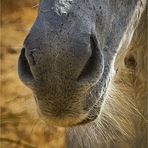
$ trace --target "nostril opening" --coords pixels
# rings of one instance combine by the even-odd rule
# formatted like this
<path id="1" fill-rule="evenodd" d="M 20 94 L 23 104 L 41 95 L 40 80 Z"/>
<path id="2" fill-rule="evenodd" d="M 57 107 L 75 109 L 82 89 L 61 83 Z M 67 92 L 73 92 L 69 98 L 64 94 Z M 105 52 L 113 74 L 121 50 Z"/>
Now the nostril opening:
<path id="1" fill-rule="evenodd" d="M 100 49 L 98 47 L 98 43 L 97 39 L 95 35 L 91 35 L 90 37 L 90 41 L 92 53 L 90 58 L 89 59 L 83 69 L 77 80 L 80 82 L 88 82 L 90 84 L 94 83 L 98 81 L 100 77 L 103 72 L 103 62 L 104 62 L 102 53 Z"/>
<path id="2" fill-rule="evenodd" d="M 33 54 L 36 49 L 32 49 L 34 50 L 29 50 L 28 53 L 29 62 L 31 65 L 35 65 L 36 63 L 35 59 Z"/>
<path id="3" fill-rule="evenodd" d="M 27 85 L 27 86 L 31 86 L 34 78 L 33 77 L 30 67 L 25 55 L 25 49 L 24 47 L 21 51 L 21 52 L 18 63 L 18 72 L 19 76 L 23 83 Z"/>

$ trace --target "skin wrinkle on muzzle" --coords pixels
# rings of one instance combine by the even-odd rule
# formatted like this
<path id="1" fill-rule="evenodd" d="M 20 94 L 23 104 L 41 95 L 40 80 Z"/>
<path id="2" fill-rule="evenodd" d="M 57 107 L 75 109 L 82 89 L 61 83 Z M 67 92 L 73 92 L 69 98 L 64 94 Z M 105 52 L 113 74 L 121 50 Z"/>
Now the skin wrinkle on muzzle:
<path id="1" fill-rule="evenodd" d="M 35 96 L 40 115 L 48 121 L 48 124 L 67 127 L 87 123 L 96 119 L 100 112 L 102 104 L 104 100 L 104 96 L 107 90 L 108 86 L 114 66 L 115 57 L 120 49 L 122 43 L 121 41 L 123 37 L 127 32 L 128 28 L 137 24 L 139 19 L 137 19 L 129 25 L 136 12 L 136 7 L 138 4 L 138 0 L 131 0 L 129 4 L 128 0 L 122 1 L 116 1 L 106 0 L 102 1 L 98 0 L 83 0 L 85 1 L 77 0 L 40 0 L 38 15 L 29 33 L 24 42 L 24 46 L 19 57 L 18 68 L 19 77 L 25 85 L 32 89 L 33 93 Z M 134 30 L 132 30 L 129 38 L 132 37 Z"/>

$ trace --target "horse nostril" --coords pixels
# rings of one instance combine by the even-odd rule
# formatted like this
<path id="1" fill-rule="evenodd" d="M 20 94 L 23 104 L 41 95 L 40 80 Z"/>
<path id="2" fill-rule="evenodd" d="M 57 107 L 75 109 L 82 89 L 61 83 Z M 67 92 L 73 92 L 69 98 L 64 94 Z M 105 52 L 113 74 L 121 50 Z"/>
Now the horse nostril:
<path id="1" fill-rule="evenodd" d="M 21 52 L 18 63 L 18 73 L 20 78 L 25 85 L 26 83 L 26 85 L 31 87 L 33 80 L 34 79 L 32 73 L 28 62 L 25 55 L 25 49 L 24 47 L 21 51 Z"/>
<path id="2" fill-rule="evenodd" d="M 92 50 L 92 54 L 82 71 L 77 80 L 78 80 L 78 81 L 83 83 L 83 81 L 86 85 L 86 83 L 93 84 L 97 82 L 101 76 L 103 72 L 103 67 L 104 69 L 103 65 L 104 61 L 102 52 L 101 51 L 98 47 L 98 43 L 97 39 L 95 35 L 91 35 L 90 39 L 91 49 Z"/>

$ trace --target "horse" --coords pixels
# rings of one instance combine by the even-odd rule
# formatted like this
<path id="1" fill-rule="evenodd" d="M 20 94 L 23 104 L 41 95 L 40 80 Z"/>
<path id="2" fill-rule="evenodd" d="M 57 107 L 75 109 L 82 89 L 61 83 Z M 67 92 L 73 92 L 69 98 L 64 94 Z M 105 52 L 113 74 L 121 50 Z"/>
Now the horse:
<path id="1" fill-rule="evenodd" d="M 41 119 L 45 121 L 48 125 L 66 127 L 66 141 L 67 147 L 74 148 L 100 148 L 111 147 L 115 148 L 130 147 L 145 148 L 146 146 L 146 101 L 146 68 L 147 55 L 146 46 L 146 10 L 147 0 L 103 0 L 105 1 L 95 0 L 39 0 L 39 6 L 38 15 L 25 40 L 18 62 L 18 74 L 23 83 L 32 90 L 36 103 L 38 113 Z"/>

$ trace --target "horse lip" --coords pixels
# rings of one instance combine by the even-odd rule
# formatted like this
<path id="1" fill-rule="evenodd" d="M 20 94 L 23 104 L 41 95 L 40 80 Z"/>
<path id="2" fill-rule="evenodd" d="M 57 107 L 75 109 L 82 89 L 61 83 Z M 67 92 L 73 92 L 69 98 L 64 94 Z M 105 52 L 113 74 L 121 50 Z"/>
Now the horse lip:
<path id="1" fill-rule="evenodd" d="M 88 123 L 95 121 L 93 120 L 97 119 L 98 115 L 97 115 L 92 118 L 87 118 L 78 123 L 71 125 L 71 127 L 84 125 L 85 124 L 90 124 Z"/>

